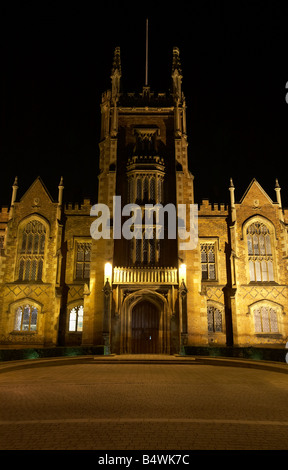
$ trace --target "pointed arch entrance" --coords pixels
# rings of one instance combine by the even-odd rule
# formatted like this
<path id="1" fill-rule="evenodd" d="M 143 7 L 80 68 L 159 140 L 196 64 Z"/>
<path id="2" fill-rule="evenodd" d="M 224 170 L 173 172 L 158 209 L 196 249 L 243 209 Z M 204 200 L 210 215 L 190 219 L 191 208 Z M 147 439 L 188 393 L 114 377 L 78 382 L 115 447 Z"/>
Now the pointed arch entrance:
<path id="1" fill-rule="evenodd" d="M 159 353 L 159 337 L 160 315 L 159 308 L 153 303 L 147 300 L 143 300 L 135 304 L 132 310 L 131 327 L 131 354 L 155 354 Z"/>
<path id="2" fill-rule="evenodd" d="M 128 292 L 123 301 L 120 314 L 121 331 L 120 338 L 120 354 L 170 354 L 170 333 L 171 309 L 165 295 L 154 290 L 150 289 L 140 289 L 133 292 Z"/>

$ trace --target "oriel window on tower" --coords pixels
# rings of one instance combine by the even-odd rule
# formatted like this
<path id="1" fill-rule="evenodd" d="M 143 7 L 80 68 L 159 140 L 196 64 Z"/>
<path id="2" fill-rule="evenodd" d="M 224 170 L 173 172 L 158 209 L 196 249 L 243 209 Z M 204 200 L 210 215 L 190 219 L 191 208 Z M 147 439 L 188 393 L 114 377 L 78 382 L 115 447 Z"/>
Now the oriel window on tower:
<path id="1" fill-rule="evenodd" d="M 152 265 L 152 266 L 158 262 L 160 257 L 160 240 L 156 240 L 156 228 L 152 227 L 146 231 L 146 237 L 145 234 L 145 228 L 138 229 L 138 236 L 141 236 L 141 238 L 133 238 L 129 241 L 130 245 L 130 263 L 138 265 Z M 147 238 L 148 231 L 150 231 L 149 237 L 152 238 Z"/>
<path id="2" fill-rule="evenodd" d="M 163 204 L 163 175 L 152 173 L 135 173 L 130 175 L 128 179 L 128 203 L 145 204 Z"/>
<path id="3" fill-rule="evenodd" d="M 163 175 L 156 172 L 133 172 L 128 178 L 128 201 L 130 204 L 134 203 L 141 206 L 143 210 L 143 225 L 138 228 L 137 237 L 129 241 L 129 261 L 131 264 L 144 265 L 153 265 L 160 261 L 160 240 L 157 239 L 156 232 L 156 214 L 154 217 L 151 227 L 145 227 L 144 223 L 145 221 L 145 204 L 150 204 L 154 205 L 163 203 Z"/>

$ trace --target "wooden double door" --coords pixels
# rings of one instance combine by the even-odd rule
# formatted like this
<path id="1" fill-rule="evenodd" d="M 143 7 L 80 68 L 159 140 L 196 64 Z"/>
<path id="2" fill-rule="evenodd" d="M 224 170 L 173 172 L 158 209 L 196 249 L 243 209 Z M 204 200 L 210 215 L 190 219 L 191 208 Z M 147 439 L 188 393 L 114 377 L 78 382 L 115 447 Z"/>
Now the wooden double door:
<path id="1" fill-rule="evenodd" d="M 160 311 L 152 302 L 142 300 L 135 305 L 132 311 L 132 337 L 131 352 L 134 354 L 152 354 L 159 353 L 159 343 L 160 345 L 159 336 Z"/>

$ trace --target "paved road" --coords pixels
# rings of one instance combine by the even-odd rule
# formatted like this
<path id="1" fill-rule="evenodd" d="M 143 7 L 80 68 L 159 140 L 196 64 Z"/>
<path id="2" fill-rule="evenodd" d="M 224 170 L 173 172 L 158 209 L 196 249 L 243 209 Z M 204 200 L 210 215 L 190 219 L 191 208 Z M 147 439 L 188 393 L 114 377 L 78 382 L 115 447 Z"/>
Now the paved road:
<path id="1" fill-rule="evenodd" d="M 268 450 L 288 449 L 288 374 L 267 370 L 226 366 L 207 365 L 195 362 L 185 364 L 145 363 L 99 363 L 91 358 L 75 361 L 45 363 L 29 368 L 1 368 L 0 373 L 0 450 L 7 450 L 173 450 L 191 450 L 234 449 Z"/>

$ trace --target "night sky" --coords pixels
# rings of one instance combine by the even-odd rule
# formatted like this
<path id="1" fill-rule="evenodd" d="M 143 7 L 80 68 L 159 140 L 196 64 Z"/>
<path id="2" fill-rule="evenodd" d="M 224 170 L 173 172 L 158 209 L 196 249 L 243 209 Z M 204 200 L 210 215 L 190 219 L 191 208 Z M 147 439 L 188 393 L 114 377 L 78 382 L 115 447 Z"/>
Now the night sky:
<path id="1" fill-rule="evenodd" d="M 149 18 L 149 83 L 152 91 L 166 92 L 171 86 L 172 46 L 179 46 L 183 73 L 183 89 L 187 104 L 187 111 L 189 167 L 195 178 L 195 193 L 196 203 L 208 197 L 211 202 L 229 202 L 229 178 L 233 177 L 236 201 L 240 199 L 254 176 L 275 201 L 275 178 L 279 178 L 284 206 L 288 206 L 288 178 L 286 182 L 286 164 L 288 152 L 288 105 L 285 100 L 288 77 L 288 7 L 284 10 L 284 2 L 150 2 L 127 2 L 123 1 L 91 6 L 67 4 L 53 8 L 41 1 L 37 6 L 1 7 L 1 82 L 0 97 L 1 119 L 0 147 L 1 165 L 0 206 L 9 205 L 14 177 L 19 179 L 19 198 L 27 190 L 37 176 L 41 176 L 52 197 L 56 199 L 60 177 L 64 177 L 65 201 L 80 201 L 86 196 L 96 203 L 100 129 L 100 101 L 102 92 L 110 87 L 110 77 L 114 48 L 120 45 L 122 66 L 122 91 L 141 93 L 145 77 L 145 21 Z"/>

